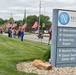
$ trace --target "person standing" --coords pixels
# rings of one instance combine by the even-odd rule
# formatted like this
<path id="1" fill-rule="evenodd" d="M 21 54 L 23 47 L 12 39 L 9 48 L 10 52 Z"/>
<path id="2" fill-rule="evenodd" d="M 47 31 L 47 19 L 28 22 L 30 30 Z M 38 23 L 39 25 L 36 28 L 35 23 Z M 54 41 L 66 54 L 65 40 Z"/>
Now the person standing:
<path id="1" fill-rule="evenodd" d="M 12 38 L 12 28 L 10 26 L 10 38 Z"/>
<path id="2" fill-rule="evenodd" d="M 41 41 L 42 43 L 43 35 L 43 31 L 39 31 L 38 38 L 42 40 Z"/>
<path id="3" fill-rule="evenodd" d="M 21 29 L 20 36 L 21 37 L 21 41 L 23 41 L 24 33 L 24 29 Z"/>
<path id="4" fill-rule="evenodd" d="M 17 34 L 18 36 L 19 39 L 21 33 L 21 29 L 19 29 Z"/>
<path id="5" fill-rule="evenodd" d="M 12 31 L 11 27 L 9 28 L 8 29 L 8 37 L 11 37 L 12 39 Z"/>
<path id="6" fill-rule="evenodd" d="M 13 32 L 13 37 L 16 38 L 16 29 L 14 29 Z"/>
<path id="7" fill-rule="evenodd" d="M 52 38 L 52 31 L 49 31 L 49 39 L 48 44 L 49 46 Z"/>

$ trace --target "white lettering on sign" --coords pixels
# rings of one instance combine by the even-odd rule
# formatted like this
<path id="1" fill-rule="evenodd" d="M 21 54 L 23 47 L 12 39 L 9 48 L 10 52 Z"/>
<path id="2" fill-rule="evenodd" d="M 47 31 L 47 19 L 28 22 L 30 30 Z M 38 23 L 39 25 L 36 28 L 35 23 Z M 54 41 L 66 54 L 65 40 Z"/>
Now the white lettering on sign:
<path id="1" fill-rule="evenodd" d="M 69 32 L 76 32 L 76 29 L 69 29 Z"/>
<path id="2" fill-rule="evenodd" d="M 68 32 L 70 30 L 66 29 L 63 29 L 63 32 Z"/>
<path id="3" fill-rule="evenodd" d="M 60 60 L 65 61 L 69 61 L 69 58 L 63 58 Z"/>
<path id="4" fill-rule="evenodd" d="M 70 54 L 71 56 L 76 57 L 76 54 Z"/>
<path id="5" fill-rule="evenodd" d="M 76 35 L 72 34 L 64 34 L 63 32 L 63 36 L 66 37 L 74 37 Z"/>
<path id="6" fill-rule="evenodd" d="M 62 45 L 67 46 L 69 45 L 70 47 L 71 43 L 67 42 L 62 42 Z"/>
<path id="7" fill-rule="evenodd" d="M 71 52 L 71 50 L 66 50 L 62 49 L 62 52 Z"/>
<path id="8" fill-rule="evenodd" d="M 64 39 L 63 37 L 63 41 L 69 41 L 69 39 Z"/>
<path id="9" fill-rule="evenodd" d="M 71 55 L 67 54 L 62 54 L 62 57 L 69 57 Z"/>
<path id="10" fill-rule="evenodd" d="M 74 39 L 68 38 L 70 39 L 67 39 L 63 38 L 62 41 L 66 41 L 67 43 L 67 41 L 72 42 L 74 42 Z"/>
<path id="11" fill-rule="evenodd" d="M 76 59 L 74 57 L 69 59 L 72 60 L 72 61 Z"/>

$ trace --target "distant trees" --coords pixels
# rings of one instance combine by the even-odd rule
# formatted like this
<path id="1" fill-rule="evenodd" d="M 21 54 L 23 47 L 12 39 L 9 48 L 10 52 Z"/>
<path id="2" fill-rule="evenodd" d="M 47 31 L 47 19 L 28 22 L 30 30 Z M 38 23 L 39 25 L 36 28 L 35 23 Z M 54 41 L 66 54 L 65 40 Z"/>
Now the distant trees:
<path id="1" fill-rule="evenodd" d="M 7 20 L 2 20 L 4 19 L 0 18 L 0 26 L 7 22 Z"/>
<path id="2" fill-rule="evenodd" d="M 31 16 L 27 16 L 27 30 L 29 30 L 30 31 L 35 21 L 39 19 L 38 18 L 36 15 L 29 15 Z"/>
<path id="3" fill-rule="evenodd" d="M 45 29 L 49 28 L 52 24 L 52 22 L 51 22 L 49 17 L 42 14 L 40 16 L 40 29 Z M 33 25 L 35 21 L 38 21 L 39 23 L 39 16 L 33 15 L 27 16 L 27 20 L 26 18 L 27 24 L 27 28 L 29 28 L 30 29 Z M 43 24 L 44 22 L 45 26 L 43 28 Z"/>
<path id="4" fill-rule="evenodd" d="M 51 26 L 52 24 L 51 20 L 50 22 L 50 17 L 48 16 L 46 16 L 42 14 L 40 16 L 40 25 L 42 30 L 43 26 L 43 22 L 45 24 L 44 29 L 45 29 Z M 38 16 L 38 18 L 39 18 L 39 17 Z"/>
<path id="5" fill-rule="evenodd" d="M 35 15 L 30 15 L 32 16 L 27 16 L 27 26 L 28 24 L 31 28 L 32 26 L 37 19 L 38 21 L 38 17 Z"/>
<path id="6" fill-rule="evenodd" d="M 10 24 L 10 22 L 14 23 L 14 20 L 12 16 L 8 21 Z"/>
<path id="7" fill-rule="evenodd" d="M 49 28 L 52 24 L 51 20 L 50 22 L 50 17 L 42 14 L 40 16 L 32 15 L 28 16 L 21 20 L 17 21 L 17 25 L 19 25 L 16 27 L 22 26 L 26 21 L 27 23 L 27 30 L 31 30 L 32 27 L 35 21 L 38 21 L 39 23 L 39 16 L 40 18 L 40 29 L 43 29 L 41 28 L 45 29 Z M 14 23 L 14 19 L 12 17 L 8 20 L 2 20 L 4 19 L 0 18 L 0 25 L 6 24 L 10 22 Z M 44 26 L 43 27 L 43 25 L 44 25 Z"/>
<path id="8" fill-rule="evenodd" d="M 24 25 L 23 24 L 23 22 L 24 21 L 21 20 L 17 21 L 17 24 L 20 26 Z"/>

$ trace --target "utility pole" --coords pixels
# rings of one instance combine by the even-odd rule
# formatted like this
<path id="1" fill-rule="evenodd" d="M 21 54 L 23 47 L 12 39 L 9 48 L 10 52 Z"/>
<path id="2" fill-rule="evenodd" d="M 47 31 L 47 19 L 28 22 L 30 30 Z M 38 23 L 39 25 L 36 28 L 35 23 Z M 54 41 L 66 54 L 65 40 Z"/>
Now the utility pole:
<path id="1" fill-rule="evenodd" d="M 24 18 L 26 18 L 26 10 L 25 8 L 24 14 Z"/>
<path id="2" fill-rule="evenodd" d="M 38 30 L 38 34 L 39 36 L 40 26 L 40 20 L 41 8 L 41 2 L 40 0 L 39 9 L 39 21 Z"/>
<path id="3" fill-rule="evenodd" d="M 11 19 L 12 17 L 12 12 L 11 14 Z"/>
<path id="4" fill-rule="evenodd" d="M 10 14 L 10 20 L 13 24 L 14 20 L 12 15 L 12 11 Z"/>
<path id="5" fill-rule="evenodd" d="M 45 6 L 44 8 L 44 16 L 45 14 Z"/>

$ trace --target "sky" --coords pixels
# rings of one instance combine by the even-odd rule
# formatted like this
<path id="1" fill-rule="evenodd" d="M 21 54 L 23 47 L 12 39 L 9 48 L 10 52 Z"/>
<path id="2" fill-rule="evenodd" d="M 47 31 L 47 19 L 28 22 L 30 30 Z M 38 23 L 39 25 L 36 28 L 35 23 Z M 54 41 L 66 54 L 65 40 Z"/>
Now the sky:
<path id="1" fill-rule="evenodd" d="M 50 17 L 50 20 L 52 20 L 52 17 L 53 13 L 52 15 L 53 9 L 65 9 L 72 10 L 76 10 L 76 0 L 4 0 L 0 0 L 0 18 L 5 19 L 3 20 L 8 19 L 12 16 L 14 19 L 14 20 L 18 21 L 16 20 L 20 20 L 23 19 L 24 15 L 24 11 L 26 10 L 26 16 L 32 15 L 36 15 L 39 16 L 39 11 L 40 7 L 39 9 L 40 1 L 41 1 L 41 10 L 40 14 L 43 14 Z"/>

